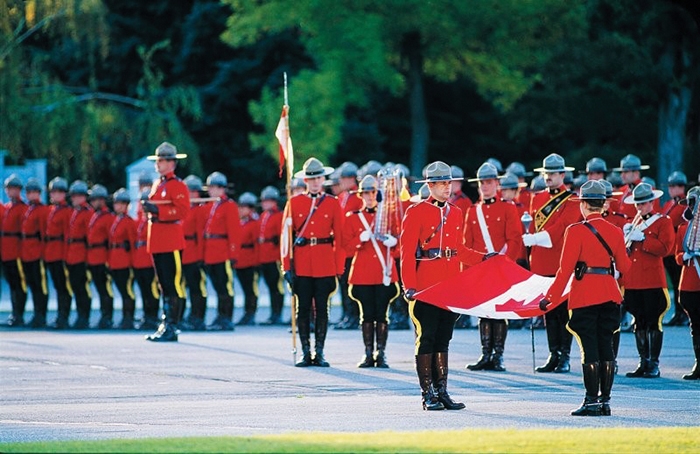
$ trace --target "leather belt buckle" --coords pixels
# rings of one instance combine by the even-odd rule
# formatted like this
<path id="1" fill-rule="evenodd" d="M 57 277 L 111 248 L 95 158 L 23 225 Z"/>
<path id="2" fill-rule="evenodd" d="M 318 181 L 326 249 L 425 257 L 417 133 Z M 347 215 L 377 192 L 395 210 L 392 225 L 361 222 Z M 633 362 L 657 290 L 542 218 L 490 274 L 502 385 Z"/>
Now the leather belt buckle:
<path id="1" fill-rule="evenodd" d="M 318 244 L 318 238 L 316 237 L 313 237 L 309 238 L 309 244 L 310 246 L 314 246 Z"/>
<path id="2" fill-rule="evenodd" d="M 444 251 L 444 257 L 448 259 L 450 259 L 453 255 L 453 250 L 448 248 L 447 247 Z"/>

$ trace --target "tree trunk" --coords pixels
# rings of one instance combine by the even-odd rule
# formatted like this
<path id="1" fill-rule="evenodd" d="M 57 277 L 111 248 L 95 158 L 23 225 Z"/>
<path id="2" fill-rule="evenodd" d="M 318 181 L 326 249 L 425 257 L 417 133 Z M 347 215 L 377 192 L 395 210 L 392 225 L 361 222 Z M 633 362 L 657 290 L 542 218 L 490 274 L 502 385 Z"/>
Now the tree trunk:
<path id="1" fill-rule="evenodd" d="M 423 88 L 423 59 L 420 35 L 417 31 L 405 35 L 403 45 L 403 52 L 408 64 L 408 72 L 407 77 L 409 93 L 411 124 L 411 144 L 410 167 L 413 176 L 422 176 L 422 170 L 427 163 L 428 154 L 429 132 Z"/>
<path id="2" fill-rule="evenodd" d="M 661 65 L 668 74 L 673 76 L 672 81 L 665 94 L 665 98 L 661 100 L 659 108 L 658 137 L 658 155 L 657 184 L 666 190 L 668 176 L 674 171 L 683 170 L 685 138 L 687 119 L 692 97 L 692 90 L 687 73 L 690 69 L 690 57 L 689 52 L 677 43 L 670 43 L 661 58 Z"/>

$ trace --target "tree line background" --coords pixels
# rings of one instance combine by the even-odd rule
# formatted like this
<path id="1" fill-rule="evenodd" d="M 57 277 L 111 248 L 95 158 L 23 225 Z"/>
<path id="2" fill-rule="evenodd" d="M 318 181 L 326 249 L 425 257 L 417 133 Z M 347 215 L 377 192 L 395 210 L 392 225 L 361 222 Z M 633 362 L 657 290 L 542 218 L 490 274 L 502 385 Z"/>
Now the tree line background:
<path id="1" fill-rule="evenodd" d="M 48 158 L 49 174 L 104 184 L 112 191 L 125 184 L 124 166 L 151 153 L 165 139 L 189 155 L 178 172 L 181 176 L 223 171 L 239 192 L 258 191 L 267 184 L 284 185 L 277 177 L 277 145 L 274 134 L 282 107 L 283 72 L 289 76 L 290 125 L 298 169 L 305 158 L 315 155 L 331 166 L 350 159 L 359 165 L 371 159 L 406 163 L 416 176 L 427 162 L 439 159 L 461 166 L 469 176 L 490 156 L 506 164 L 517 160 L 534 169 L 551 152 L 561 153 L 578 170 L 594 155 L 606 160 L 610 169 L 627 153 L 638 154 L 662 188 L 670 171 L 683 169 L 694 182 L 700 170 L 699 18 L 691 0 L 346 0 L 148 0 L 0 0 L 0 149 L 8 149 L 10 165 L 34 158 Z"/>

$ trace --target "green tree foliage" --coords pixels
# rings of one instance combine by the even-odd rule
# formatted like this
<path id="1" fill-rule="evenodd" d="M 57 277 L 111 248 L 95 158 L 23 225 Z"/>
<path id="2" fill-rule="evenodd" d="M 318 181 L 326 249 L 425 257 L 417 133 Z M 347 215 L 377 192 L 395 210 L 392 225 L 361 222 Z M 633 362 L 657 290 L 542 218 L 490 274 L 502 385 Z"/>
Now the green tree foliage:
<path id="1" fill-rule="evenodd" d="M 314 67 L 294 75 L 290 84 L 292 132 L 302 158 L 313 154 L 327 159 L 335 152 L 342 138 L 341 132 L 348 107 L 367 107 L 372 89 L 400 95 L 407 89 L 415 99 L 413 130 L 420 127 L 427 147 L 428 129 L 420 109 L 423 102 L 420 94 L 423 72 L 443 81 L 452 81 L 468 76 L 481 94 L 503 110 L 508 110 L 539 78 L 538 68 L 549 58 L 549 45 L 581 29 L 585 18 L 582 2 L 550 0 L 537 2 L 495 1 L 472 2 L 401 0 L 377 2 L 367 1 L 330 2 L 321 0 L 297 1 L 293 6 L 283 1 L 228 0 L 234 11 L 223 39 L 235 46 L 251 45 L 263 36 L 296 29 L 314 61 Z M 270 150 L 274 149 L 273 133 L 282 103 L 281 85 L 263 94 L 260 101 L 251 105 L 251 113 L 256 122 L 264 125 L 264 134 L 251 137 L 252 146 L 267 145 Z M 412 68 L 412 55 L 419 64 Z"/>

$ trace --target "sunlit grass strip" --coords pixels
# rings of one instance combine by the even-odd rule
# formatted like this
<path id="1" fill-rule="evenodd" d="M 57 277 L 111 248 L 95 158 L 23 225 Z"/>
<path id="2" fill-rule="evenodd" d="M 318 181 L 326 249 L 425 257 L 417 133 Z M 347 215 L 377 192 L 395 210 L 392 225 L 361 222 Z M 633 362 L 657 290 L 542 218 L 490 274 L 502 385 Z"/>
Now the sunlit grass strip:
<path id="1" fill-rule="evenodd" d="M 472 429 L 457 431 L 380 432 L 370 433 L 305 433 L 242 437 L 213 437 L 79 441 L 65 441 L 26 443 L 0 443 L 0 452 L 123 453 L 218 453 L 263 452 L 297 453 L 346 452 L 434 452 L 567 453 L 581 452 L 586 453 L 695 453 L 700 452 L 700 427 L 675 427 L 671 428 L 621 428 L 496 430 L 492 429 Z"/>

